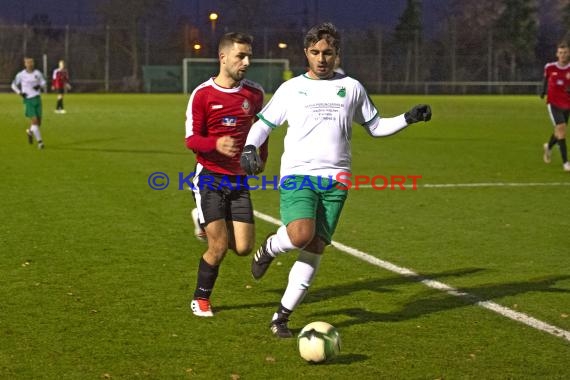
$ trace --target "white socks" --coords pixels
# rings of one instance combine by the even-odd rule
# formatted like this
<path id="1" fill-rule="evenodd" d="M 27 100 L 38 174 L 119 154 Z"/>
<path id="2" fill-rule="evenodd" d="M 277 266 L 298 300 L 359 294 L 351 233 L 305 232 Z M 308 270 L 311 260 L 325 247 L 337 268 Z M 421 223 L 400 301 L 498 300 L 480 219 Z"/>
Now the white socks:
<path id="1" fill-rule="evenodd" d="M 292 267 L 290 271 L 288 284 L 280 303 L 286 308 L 292 311 L 301 303 L 317 272 L 321 260 L 322 254 L 316 254 L 304 251 L 300 251 L 299 256 L 297 260 Z"/>
<path id="2" fill-rule="evenodd" d="M 33 124 L 32 126 L 31 124 L 30 130 L 33 134 L 36 140 L 36 141 L 41 142 L 42 140 L 42 139 L 39 127 L 38 125 Z"/>
<path id="3" fill-rule="evenodd" d="M 269 238 L 267 242 L 266 248 L 270 255 L 274 257 L 292 250 L 297 248 L 292 243 L 288 235 L 286 226 L 283 225 L 278 228 L 277 233 Z"/>

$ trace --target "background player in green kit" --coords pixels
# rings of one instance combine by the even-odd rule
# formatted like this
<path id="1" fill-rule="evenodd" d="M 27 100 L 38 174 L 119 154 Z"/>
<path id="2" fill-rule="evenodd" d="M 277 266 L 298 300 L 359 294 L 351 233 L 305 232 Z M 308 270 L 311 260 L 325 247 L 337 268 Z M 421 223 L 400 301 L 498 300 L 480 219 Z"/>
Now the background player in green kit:
<path id="1" fill-rule="evenodd" d="M 283 224 L 275 234 L 269 236 L 258 249 L 252 261 L 252 274 L 257 280 L 263 276 L 275 256 L 297 248 L 301 251 L 290 271 L 287 287 L 270 324 L 271 331 L 278 337 L 285 338 L 293 336 L 287 325 L 290 314 L 302 301 L 317 271 L 325 247 L 330 243 L 347 195 L 342 185 L 334 180 L 335 176 L 351 170 L 351 153 L 350 146 L 352 122 L 360 123 L 372 137 L 393 135 L 411 123 L 431 120 L 431 110 L 429 105 L 417 105 L 408 112 L 392 118 L 381 118 L 360 82 L 348 76 L 334 72 L 336 58 L 339 53 L 340 37 L 334 25 L 330 23 L 323 23 L 309 30 L 304 41 L 305 53 L 309 66 L 308 72 L 283 83 L 269 102 L 258 115 L 259 119 L 251 128 L 241 158 L 241 165 L 247 173 L 257 173 L 262 164 L 257 151 L 267 138 L 271 130 L 288 121 L 288 127 L 281 163 L 280 211 Z"/>
<path id="2" fill-rule="evenodd" d="M 26 57 L 24 60 L 25 69 L 19 72 L 16 76 L 11 86 L 14 92 L 22 96 L 25 108 L 25 116 L 30 119 L 30 128 L 26 130 L 27 137 L 30 144 L 33 144 L 33 138 L 35 137 L 39 149 L 43 149 L 44 146 L 40 131 L 42 115 L 41 89 L 46 89 L 46 82 L 41 72 L 34 68 L 34 62 L 33 58 Z"/>

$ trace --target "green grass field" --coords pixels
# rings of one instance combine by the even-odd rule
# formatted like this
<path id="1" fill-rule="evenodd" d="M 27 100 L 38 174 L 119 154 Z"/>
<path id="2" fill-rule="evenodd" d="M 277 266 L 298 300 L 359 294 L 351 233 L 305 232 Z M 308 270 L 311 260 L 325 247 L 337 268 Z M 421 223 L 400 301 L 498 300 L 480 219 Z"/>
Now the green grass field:
<path id="1" fill-rule="evenodd" d="M 569 218 L 570 174 L 563 172 L 559 153 L 555 149 L 551 165 L 542 163 L 542 144 L 552 132 L 544 104 L 538 97 L 485 96 L 475 97 L 374 96 L 374 100 L 383 116 L 397 115 L 419 101 L 432 104 L 433 121 L 412 126 L 394 137 L 373 140 L 358 126 L 353 133 L 353 172 L 360 175 L 421 175 L 418 190 L 379 191 L 368 188 L 351 191 L 334 240 L 470 294 L 459 298 L 353 257 L 335 248 L 327 248 L 319 273 L 304 303 L 295 312 L 289 326 L 296 332 L 311 321 L 324 320 L 336 326 L 344 342 L 340 357 L 323 365 L 308 365 L 298 356 L 295 340 L 277 340 L 267 326 L 284 288 L 295 253 L 280 258 L 261 281 L 255 282 L 249 273 L 250 259 L 227 254 L 212 299 L 216 317 L 205 320 L 193 316 L 188 307 L 195 284 L 196 267 L 206 245 L 194 239 L 190 211 L 194 204 L 189 191 L 177 189 L 178 172 L 191 173 L 195 156 L 184 147 L 185 95 L 67 95 L 67 115 L 54 115 L 55 95 L 44 95 L 44 151 L 27 144 L 24 130 L 27 124 L 20 99 L 14 94 L 0 94 L 0 257 L 0 379 L 302 379 L 570 379 L 570 340 L 537 329 L 476 305 L 477 301 L 488 300 L 570 332 L 570 223 Z M 261 213 L 278 218 L 278 193 L 270 190 L 252 192 L 255 208 Z M 284 128 L 273 132 L 267 175 L 278 174 Z M 146 180 L 157 170 L 168 174 L 172 183 L 163 191 L 152 190 Z M 262 220 L 256 220 L 257 245 L 275 226 Z M 453 185 L 485 183 L 491 185 L 467 187 Z"/>

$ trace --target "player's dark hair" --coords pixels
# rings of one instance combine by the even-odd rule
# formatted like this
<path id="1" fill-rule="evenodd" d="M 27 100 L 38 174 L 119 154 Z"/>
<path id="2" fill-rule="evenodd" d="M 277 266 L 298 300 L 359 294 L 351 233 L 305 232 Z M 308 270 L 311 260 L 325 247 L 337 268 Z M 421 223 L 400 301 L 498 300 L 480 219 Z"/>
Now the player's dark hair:
<path id="1" fill-rule="evenodd" d="M 563 41 L 558 44 L 557 48 L 561 49 L 565 49 L 569 48 L 569 46 L 567 42 L 565 41 Z"/>
<path id="2" fill-rule="evenodd" d="M 338 51 L 340 47 L 340 40 L 341 40 L 339 32 L 333 24 L 329 22 L 325 22 L 311 28 L 307 33 L 304 40 L 304 47 L 307 48 L 315 44 L 322 39 L 324 39 Z"/>
<path id="3" fill-rule="evenodd" d="M 223 35 L 219 43 L 218 49 L 221 50 L 229 46 L 233 45 L 233 43 L 244 44 L 252 45 L 253 41 L 253 36 L 245 33 L 237 32 L 231 32 Z"/>

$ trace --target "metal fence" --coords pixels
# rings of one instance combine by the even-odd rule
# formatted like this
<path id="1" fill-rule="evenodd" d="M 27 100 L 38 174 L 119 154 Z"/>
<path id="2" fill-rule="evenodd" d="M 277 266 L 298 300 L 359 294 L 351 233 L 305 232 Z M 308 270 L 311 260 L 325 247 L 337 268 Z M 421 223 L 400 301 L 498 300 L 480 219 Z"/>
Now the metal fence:
<path id="1" fill-rule="evenodd" d="M 218 31 L 218 35 L 204 36 L 203 50 L 197 51 L 192 49 L 187 25 L 171 31 L 156 31 L 147 26 L 139 28 L 134 49 L 127 43 L 132 40 L 128 29 L 121 27 L 97 26 L 60 26 L 0 25 L 0 90 L 7 91 L 14 76 L 22 67 L 22 56 L 30 56 L 36 59 L 36 66 L 49 77 L 60 59 L 64 59 L 70 72 L 71 81 L 75 92 L 138 92 L 149 91 L 144 80 L 145 71 L 152 66 L 181 66 L 184 58 L 213 58 L 213 43 L 207 40 L 208 36 L 213 42 L 224 30 Z M 401 94 L 410 93 L 433 94 L 537 94 L 540 90 L 544 58 L 532 57 L 514 69 L 505 62 L 502 51 L 491 44 L 492 36 L 480 42 L 476 41 L 460 49 L 456 47 L 462 43 L 453 37 L 454 44 L 447 43 L 449 36 L 438 38 L 419 35 L 405 47 L 395 45 L 390 34 L 380 29 L 375 30 L 341 31 L 343 38 L 341 48 L 342 65 L 347 74 L 361 81 L 371 93 Z M 273 59 L 289 59 L 294 75 L 303 72 L 306 66 L 302 43 L 305 29 L 262 28 L 248 31 L 254 35 L 254 58 Z M 279 42 L 285 42 L 286 48 L 279 48 Z M 150 86 L 159 89 L 164 93 L 164 86 Z M 180 91 L 180 86 L 173 86 L 174 91 Z"/>
<path id="2" fill-rule="evenodd" d="M 139 83 L 133 83 L 131 60 L 129 52 L 122 49 L 118 39 L 125 28 L 111 28 L 106 26 L 94 27 L 35 27 L 27 25 L 0 26 L 0 80 L 1 84 L 10 83 L 16 73 L 22 69 L 22 58 L 26 56 L 33 57 L 36 61 L 36 68 L 43 72 L 48 78 L 60 59 L 65 59 L 72 80 L 74 91 L 87 92 L 101 92 L 138 91 Z"/>

